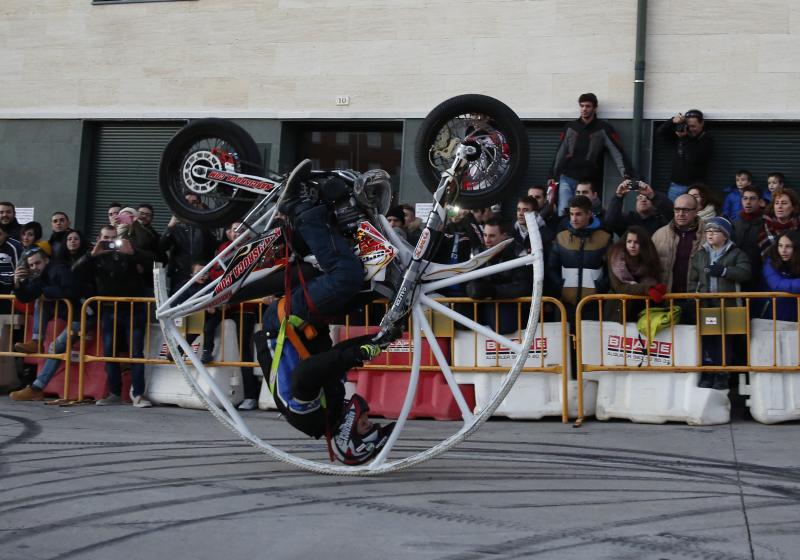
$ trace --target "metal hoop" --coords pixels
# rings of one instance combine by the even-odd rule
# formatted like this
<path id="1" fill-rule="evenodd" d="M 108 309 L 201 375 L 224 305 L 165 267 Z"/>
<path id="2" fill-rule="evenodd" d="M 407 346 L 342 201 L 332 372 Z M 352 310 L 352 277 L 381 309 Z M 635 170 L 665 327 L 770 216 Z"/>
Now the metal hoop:
<path id="1" fill-rule="evenodd" d="M 179 357 L 181 348 L 196 370 L 196 375 L 183 360 L 175 360 L 187 382 L 211 413 L 243 439 L 272 458 L 312 472 L 348 476 L 372 476 L 406 469 L 442 454 L 474 433 L 495 411 L 511 389 L 528 357 L 527 349 L 532 345 L 539 321 L 543 280 L 543 254 L 541 240 L 533 212 L 526 216 L 532 251 L 531 255 L 504 264 L 517 263 L 518 267 L 533 264 L 532 301 L 527 324 L 521 342 L 518 344 L 436 302 L 427 295 L 432 290 L 495 273 L 499 265 L 486 269 L 481 269 L 448 279 L 424 284 L 412 308 L 413 323 L 412 334 L 414 352 L 405 400 L 395 428 L 383 450 L 370 463 L 359 466 L 349 466 L 318 462 L 298 457 L 275 447 L 254 434 L 208 373 L 201 361 L 178 331 L 172 319 L 159 320 L 171 354 Z M 490 338 L 507 346 L 517 353 L 514 363 L 501 384 L 486 406 L 475 415 L 469 411 L 452 373 L 435 339 L 424 312 L 426 307 L 436 310 Z M 393 461 L 388 458 L 404 427 L 413 402 L 420 373 L 422 335 L 425 336 L 462 413 L 463 425 L 456 433 L 424 451 Z M 162 268 L 154 271 L 156 299 L 159 307 L 167 301 L 166 278 Z M 199 377 L 212 389 L 208 395 L 200 386 Z M 212 397 L 222 404 L 221 408 L 213 402 Z"/>

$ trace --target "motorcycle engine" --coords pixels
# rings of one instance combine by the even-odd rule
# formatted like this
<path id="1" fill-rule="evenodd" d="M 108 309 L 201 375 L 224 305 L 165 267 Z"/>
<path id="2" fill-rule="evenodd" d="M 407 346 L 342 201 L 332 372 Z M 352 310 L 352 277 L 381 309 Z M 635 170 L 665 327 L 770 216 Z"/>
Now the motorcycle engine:
<path id="1" fill-rule="evenodd" d="M 350 196 L 341 199 L 335 203 L 333 210 L 336 221 L 343 234 L 353 234 L 357 229 L 360 222 L 367 220 L 367 216 L 358 206 L 354 197 Z"/>

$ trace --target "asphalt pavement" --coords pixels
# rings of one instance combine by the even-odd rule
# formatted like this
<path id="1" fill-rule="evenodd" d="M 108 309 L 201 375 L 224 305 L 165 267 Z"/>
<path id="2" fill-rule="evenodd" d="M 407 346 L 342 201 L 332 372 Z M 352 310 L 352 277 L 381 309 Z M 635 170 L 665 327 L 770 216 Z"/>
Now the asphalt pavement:
<path id="1" fill-rule="evenodd" d="M 148 558 L 233 560 L 255 558 L 339 560 L 364 558 L 434 560 L 506 559 L 797 559 L 800 555 L 800 423 L 766 426 L 742 417 L 728 425 L 695 427 L 679 424 L 652 425 L 587 420 L 580 429 L 556 421 L 490 421 L 471 438 L 445 455 L 408 470 L 373 478 L 336 477 L 308 473 L 267 457 L 226 429 L 209 412 L 168 407 L 64 407 L 12 402 L 4 395 L 0 400 L 0 560 Z M 267 440 L 299 456 L 325 461 L 324 443 L 298 437 L 274 412 L 246 412 L 249 425 Z M 458 428 L 454 423 L 414 420 L 403 434 L 399 455 L 432 446 Z"/>

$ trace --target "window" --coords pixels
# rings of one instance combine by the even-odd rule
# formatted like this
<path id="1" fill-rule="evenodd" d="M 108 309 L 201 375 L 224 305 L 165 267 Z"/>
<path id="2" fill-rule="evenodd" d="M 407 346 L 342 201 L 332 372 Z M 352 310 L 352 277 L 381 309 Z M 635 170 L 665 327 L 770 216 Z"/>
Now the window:
<path id="1" fill-rule="evenodd" d="M 399 188 L 399 173 L 402 150 L 402 125 L 398 123 L 390 123 L 382 122 L 366 123 L 324 122 L 326 123 L 305 123 L 293 126 L 296 133 L 296 152 L 300 158 L 309 158 L 315 161 L 315 168 L 324 169 L 352 169 L 363 172 L 372 169 L 380 168 L 390 173 L 395 191 Z"/>
<path id="2" fill-rule="evenodd" d="M 367 146 L 371 148 L 381 148 L 381 132 L 367 132 L 366 135 Z"/>

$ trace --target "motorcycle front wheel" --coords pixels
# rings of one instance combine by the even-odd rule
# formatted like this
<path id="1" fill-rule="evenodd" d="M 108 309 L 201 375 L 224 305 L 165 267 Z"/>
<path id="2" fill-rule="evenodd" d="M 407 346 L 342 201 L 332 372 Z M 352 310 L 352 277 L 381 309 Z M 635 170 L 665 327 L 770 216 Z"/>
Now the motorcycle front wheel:
<path id="1" fill-rule="evenodd" d="M 262 175 L 263 169 L 257 145 L 246 131 L 230 121 L 210 118 L 193 121 L 180 130 L 168 143 L 162 155 L 159 171 L 159 185 L 163 197 L 175 216 L 183 221 L 203 227 L 213 228 L 226 226 L 240 218 L 256 201 L 257 195 L 211 180 L 199 177 L 191 172 L 197 166 L 252 175 Z M 195 194 L 199 199 L 199 204 L 191 198 L 187 200 L 188 194 Z"/>
<path id="2" fill-rule="evenodd" d="M 528 164 L 528 143 L 526 131 L 518 116 L 507 106 L 494 98 L 482 95 L 469 94 L 451 98 L 438 105 L 424 119 L 415 141 L 415 165 L 427 189 L 434 193 L 439 183 L 442 172 L 448 169 L 453 161 L 457 147 L 462 143 L 474 146 L 478 152 L 457 177 L 458 189 L 448 197 L 448 201 L 465 208 L 483 208 L 500 201 L 508 190 L 519 186 Z"/>

